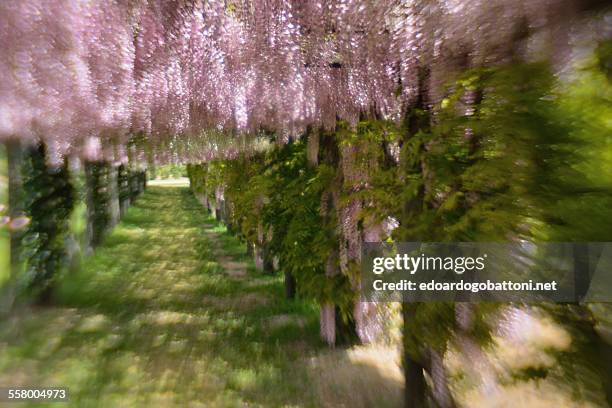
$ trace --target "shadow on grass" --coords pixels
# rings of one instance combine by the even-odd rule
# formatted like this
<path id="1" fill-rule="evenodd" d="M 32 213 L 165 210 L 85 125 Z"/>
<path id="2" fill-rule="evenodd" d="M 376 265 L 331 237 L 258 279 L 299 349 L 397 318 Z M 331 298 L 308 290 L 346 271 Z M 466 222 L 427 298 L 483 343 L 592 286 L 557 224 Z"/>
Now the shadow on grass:
<path id="1" fill-rule="evenodd" d="M 241 244 L 203 211 L 187 188 L 152 187 L 131 207 L 125 217 L 94 255 L 85 260 L 80 271 L 64 278 L 56 293 L 60 307 L 24 310 L 0 324 L 0 384 L 52 386 L 67 386 L 70 390 L 70 407 L 141 406 L 271 406 L 310 406 L 324 404 L 312 376 L 316 371 L 307 362 L 321 350 L 318 338 L 318 310 L 313 303 L 283 300 L 282 278 L 256 273 Z M 247 264 L 248 276 L 238 279 L 229 278 L 217 259 L 219 253 Z"/>

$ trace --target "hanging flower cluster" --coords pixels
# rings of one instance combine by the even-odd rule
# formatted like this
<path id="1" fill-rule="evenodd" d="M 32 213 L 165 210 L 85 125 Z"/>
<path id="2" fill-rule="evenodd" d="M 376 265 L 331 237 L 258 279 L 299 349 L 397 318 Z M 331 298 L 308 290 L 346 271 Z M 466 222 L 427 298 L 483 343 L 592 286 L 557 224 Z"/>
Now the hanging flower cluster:
<path id="1" fill-rule="evenodd" d="M 556 38 L 555 43 L 563 44 L 569 30 L 560 30 L 580 2 L 573 0 L 381 0 L 374 2 L 350 0 L 314 1 L 292 0 L 118 0 L 107 2 L 80 0 L 7 0 L 0 3 L 0 139 L 16 138 L 46 141 L 51 158 L 75 153 L 90 158 L 124 156 L 130 135 L 142 133 L 159 161 L 206 159 L 222 150 L 225 155 L 235 155 L 237 149 L 223 143 L 240 135 L 272 131 L 281 142 L 304 131 L 307 126 L 334 127 L 339 119 L 355 124 L 363 114 L 398 121 L 424 87 L 431 103 L 438 99 L 443 79 L 455 70 L 501 62 L 517 55 L 543 51 L 540 44 L 551 44 L 545 37 Z"/>

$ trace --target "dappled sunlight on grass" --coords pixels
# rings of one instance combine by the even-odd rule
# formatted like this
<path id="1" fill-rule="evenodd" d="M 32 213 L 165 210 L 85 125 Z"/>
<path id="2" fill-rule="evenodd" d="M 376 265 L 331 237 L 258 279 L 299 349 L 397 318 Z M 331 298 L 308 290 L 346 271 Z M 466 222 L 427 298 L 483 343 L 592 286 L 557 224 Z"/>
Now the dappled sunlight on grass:
<path id="1" fill-rule="evenodd" d="M 283 382 L 276 381 L 283 373 L 296 372 L 295 368 L 278 349 L 294 338 L 268 339 L 262 324 L 266 311 L 260 299 L 268 299 L 268 293 L 255 293 L 253 289 L 242 290 L 241 283 L 228 280 L 221 265 L 214 260 L 205 226 L 221 230 L 214 221 L 207 217 L 186 189 L 155 187 L 142 196 L 93 256 L 85 260 L 81 271 L 65 278 L 56 296 L 63 307 L 22 311 L 3 323 L 0 332 L 0 383 L 68 386 L 71 392 L 70 406 L 194 406 L 198 402 L 210 406 L 236 406 L 251 401 L 266 405 L 307 403 L 310 397 L 296 391 L 302 382 L 299 375 L 290 376 Z M 207 306 L 204 299 L 207 293 L 225 300 L 222 308 Z M 315 323 L 314 309 L 297 305 L 299 313 L 310 313 L 310 321 Z M 275 380 L 277 389 L 270 393 L 266 388 Z M 317 345 L 316 337 L 312 336 L 312 345 Z M 297 381 L 292 387 L 286 383 Z M 279 281 L 271 279 L 275 286 Z"/>
<path id="2" fill-rule="evenodd" d="M 520 330 L 510 327 L 499 333 L 493 335 L 492 343 L 483 349 L 483 356 L 476 356 L 472 353 L 464 353 L 452 348 L 445 358 L 449 374 L 455 379 L 453 387 L 457 401 L 462 406 L 488 408 L 518 406 L 541 408 L 549 407 L 570 408 L 592 408 L 604 406 L 605 402 L 598 400 L 599 396 L 593 394 L 588 398 L 584 398 L 583 390 L 574 385 L 563 387 L 558 382 L 560 360 L 559 353 L 569 351 L 572 346 L 572 337 L 563 327 L 544 314 L 533 311 L 529 313 L 520 311 L 520 318 L 510 324 L 520 325 Z M 593 375 L 577 367 L 576 371 L 587 378 Z M 599 378 L 591 378 L 594 384 L 600 384 Z"/>
<path id="3" fill-rule="evenodd" d="M 307 363 L 309 368 L 309 379 L 315 385 L 318 405 L 326 407 L 396 407 L 403 406 L 403 377 L 399 363 L 399 353 L 397 349 L 387 346 L 359 346 L 346 350 L 340 350 L 328 351 L 310 359 Z"/>
<path id="4" fill-rule="evenodd" d="M 318 337 L 318 309 L 314 303 L 284 300 L 282 276 L 257 273 L 243 245 L 228 233 L 224 227 L 205 214 L 191 193 L 185 188 L 153 187 L 143 194 L 94 255 L 84 260 L 80 271 L 64 277 L 55 297 L 60 307 L 22 310 L 0 325 L 0 384 L 55 386 L 67 386 L 71 393 L 70 407 L 154 407 L 311 406 L 320 404 L 308 359 L 320 353 L 322 345 Z M 334 369 L 339 373 L 351 364 L 362 368 L 362 362 L 348 359 Z M 394 390 L 395 377 L 386 380 Z"/>

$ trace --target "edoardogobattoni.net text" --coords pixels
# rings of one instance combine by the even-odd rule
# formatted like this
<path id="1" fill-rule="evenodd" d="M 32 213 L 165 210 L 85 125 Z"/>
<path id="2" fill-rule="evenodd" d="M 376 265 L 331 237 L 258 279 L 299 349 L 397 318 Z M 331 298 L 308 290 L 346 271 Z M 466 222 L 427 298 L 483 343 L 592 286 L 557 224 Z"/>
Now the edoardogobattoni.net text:
<path id="1" fill-rule="evenodd" d="M 534 282 L 530 280 L 527 282 L 520 282 L 508 281 L 496 282 L 489 280 L 482 282 L 473 282 L 461 280 L 457 282 L 440 282 L 433 280 L 426 282 L 416 282 L 409 280 L 403 279 L 396 282 L 385 282 L 382 280 L 376 280 L 372 283 L 375 291 L 420 291 L 425 292 L 429 291 L 460 292 L 469 292 L 476 293 L 482 291 L 557 291 L 557 281 L 541 282 Z"/>

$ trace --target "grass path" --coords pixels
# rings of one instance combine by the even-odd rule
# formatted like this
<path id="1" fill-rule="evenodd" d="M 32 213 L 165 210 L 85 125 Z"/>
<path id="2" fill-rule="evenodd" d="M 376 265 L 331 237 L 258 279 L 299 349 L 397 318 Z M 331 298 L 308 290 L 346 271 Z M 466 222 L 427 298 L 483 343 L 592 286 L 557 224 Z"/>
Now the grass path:
<path id="1" fill-rule="evenodd" d="M 205 212 L 187 188 L 173 181 L 159 181 L 143 194 L 94 255 L 84 260 L 80 272 L 64 277 L 58 286 L 56 307 L 22 309 L 0 324 L 0 386 L 69 387 L 70 403 L 22 403 L 22 407 L 194 407 L 402 407 L 403 379 L 397 361 L 398 353 L 393 347 L 367 346 L 328 350 L 318 341 L 318 312 L 316 306 L 305 302 L 284 300 L 282 278 L 257 273 L 241 244 Z M 467 385 L 459 401 L 466 406 L 500 406 L 501 401 L 523 401 L 525 406 L 590 406 L 572 403 L 571 395 L 551 382 L 524 382 L 501 387 L 496 395 L 474 392 Z M 543 350 L 568 347 L 572 340 L 561 331 L 545 325 L 532 330 L 540 336 L 532 339 L 540 348 L 508 345 L 490 356 L 502 358 L 503 367 L 521 366 L 543 358 Z M 453 370 L 459 373 L 471 363 L 456 359 Z M 0 402 L 0 406 L 17 407 Z"/>
<path id="2" fill-rule="evenodd" d="M 319 348 L 317 310 L 312 304 L 284 301 L 280 277 L 259 275 L 244 254 L 244 248 L 204 211 L 187 188 L 155 186 L 148 189 L 94 255 L 84 261 L 81 272 L 64 278 L 58 290 L 57 307 L 23 310 L 9 320 L 0 323 L 0 385 L 67 386 L 72 394 L 69 404 L 48 404 L 63 407 L 176 407 L 309 406 L 318 405 L 303 361 Z"/>

